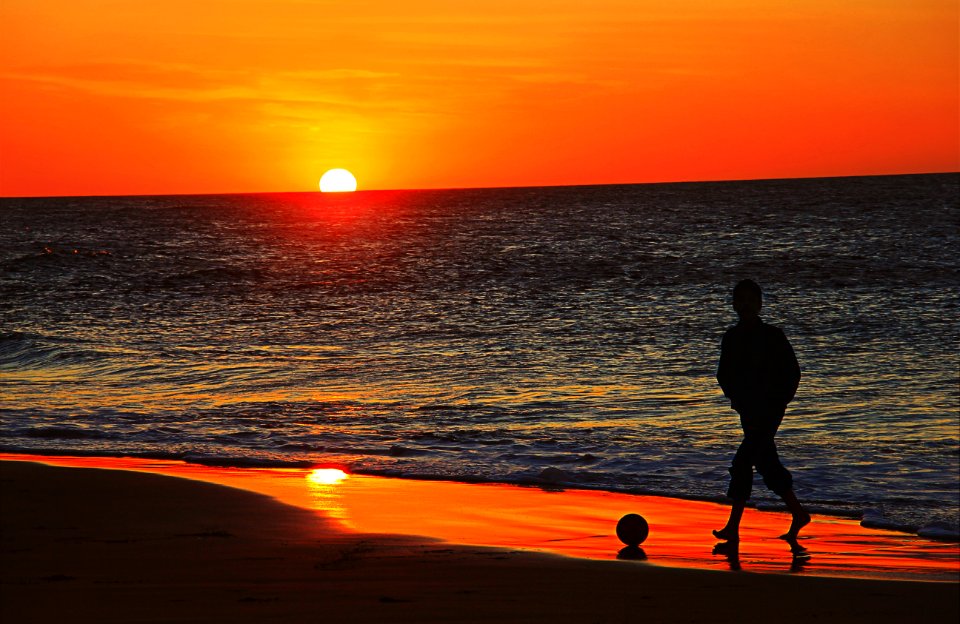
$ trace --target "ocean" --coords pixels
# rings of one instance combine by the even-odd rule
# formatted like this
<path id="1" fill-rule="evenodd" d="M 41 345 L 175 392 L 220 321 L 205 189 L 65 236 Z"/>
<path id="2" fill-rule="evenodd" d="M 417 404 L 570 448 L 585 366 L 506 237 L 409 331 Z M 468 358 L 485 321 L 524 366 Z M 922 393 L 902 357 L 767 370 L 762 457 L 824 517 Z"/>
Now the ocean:
<path id="1" fill-rule="evenodd" d="M 535 484 L 723 500 L 730 462 L 740 439 L 739 422 L 715 381 L 721 335 L 737 319 L 730 306 L 730 289 L 742 277 L 754 278 L 766 291 L 762 318 L 784 329 L 799 358 L 804 378 L 777 437 L 781 458 L 794 475 L 797 494 L 814 512 L 860 517 L 872 526 L 957 538 L 960 507 L 960 288 L 960 174 L 798 180 L 462 190 L 2 199 L 0 207 L 0 451 L 163 458 L 236 466 L 334 465 L 362 473 L 419 478 Z M 779 504 L 757 478 L 753 500 L 762 508 Z"/>

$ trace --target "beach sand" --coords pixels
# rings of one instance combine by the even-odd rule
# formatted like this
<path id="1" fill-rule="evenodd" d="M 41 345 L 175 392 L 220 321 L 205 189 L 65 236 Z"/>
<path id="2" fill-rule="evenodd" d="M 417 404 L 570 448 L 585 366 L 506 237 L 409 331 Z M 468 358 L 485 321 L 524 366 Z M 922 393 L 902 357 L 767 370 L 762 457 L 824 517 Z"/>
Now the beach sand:
<path id="1" fill-rule="evenodd" d="M 352 478 L 354 492 L 304 471 L 289 471 L 290 480 L 275 479 L 271 496 L 195 480 L 216 473 L 221 483 L 256 490 L 251 484 L 270 481 L 256 471 L 166 466 L 191 480 L 161 475 L 166 464 L 140 461 L 140 472 L 52 466 L 16 461 L 0 461 L 3 572 L 0 615 L 3 622 L 309 622 L 737 622 L 767 620 L 782 622 L 954 622 L 960 614 L 959 582 L 919 582 L 827 577 L 788 572 L 789 554 L 781 555 L 785 573 L 770 573 L 700 569 L 686 555 L 670 560 L 663 545 L 682 541 L 657 510 L 643 514 L 652 520 L 646 562 L 616 560 L 608 534 L 594 536 L 608 559 L 567 557 L 527 550 L 540 542 L 510 506 L 528 500 L 522 514 L 556 510 L 536 497 L 549 497 L 562 507 L 569 496 L 536 489 Z M 503 518 L 504 534 L 516 536 L 514 547 L 494 548 L 461 544 L 491 540 L 476 533 L 491 518 Z M 411 527 L 415 507 L 423 518 L 450 515 L 445 522 Z M 286 496 L 313 500 L 313 510 L 281 502 Z M 453 540 L 436 527 L 460 525 L 463 540 Z M 585 492 L 594 500 L 615 507 L 616 496 Z M 364 515 L 376 518 L 388 531 L 370 531 Z M 570 527 L 576 514 L 568 511 L 557 525 Z M 674 509 L 693 509 L 691 501 L 673 501 Z M 947 556 L 940 568 L 956 571 L 956 562 Z M 131 467 L 120 461 L 99 461 L 100 466 Z M 757 538 L 745 533 L 743 550 Z M 700 540 L 699 549 L 709 551 L 711 540 Z M 422 536 L 401 535 L 417 527 Z M 757 561 L 773 558 L 758 550 Z M 302 488 L 305 473 L 313 487 Z M 754 569 L 748 556 L 743 569 Z M 758 530 L 774 529 L 762 521 Z"/>

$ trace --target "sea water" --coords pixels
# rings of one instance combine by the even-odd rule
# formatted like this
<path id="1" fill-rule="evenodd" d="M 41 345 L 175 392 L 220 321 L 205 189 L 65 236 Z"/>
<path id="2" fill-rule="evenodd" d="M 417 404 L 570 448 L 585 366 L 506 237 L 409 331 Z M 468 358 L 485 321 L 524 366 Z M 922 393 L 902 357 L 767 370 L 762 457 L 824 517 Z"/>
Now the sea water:
<path id="1" fill-rule="evenodd" d="M 740 278 L 753 277 L 765 290 L 763 318 L 785 330 L 800 360 L 804 379 L 777 438 L 782 459 L 795 477 L 797 494 L 812 510 L 857 516 L 899 530 L 957 534 L 960 444 L 958 401 L 960 175 L 941 175 L 679 184 L 382 192 L 6 199 L 0 203 L 0 451 L 145 456 L 234 465 L 336 464 L 360 472 L 422 478 L 537 483 L 719 500 L 726 490 L 729 464 L 740 438 L 739 423 L 714 379 L 722 332 L 735 321 L 729 291 Z M 758 477 L 753 499 L 762 506 L 776 503 Z"/>

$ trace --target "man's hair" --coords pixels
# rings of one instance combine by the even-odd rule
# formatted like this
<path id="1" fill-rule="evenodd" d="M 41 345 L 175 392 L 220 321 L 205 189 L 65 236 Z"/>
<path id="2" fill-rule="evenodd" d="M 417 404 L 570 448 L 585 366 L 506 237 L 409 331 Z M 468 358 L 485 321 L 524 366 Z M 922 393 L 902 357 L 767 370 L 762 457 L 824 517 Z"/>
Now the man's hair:
<path id="1" fill-rule="evenodd" d="M 750 279 L 744 279 L 737 283 L 733 290 L 733 295 L 735 296 L 740 292 L 744 291 L 756 296 L 758 300 L 762 301 L 762 291 L 760 286 L 754 281 Z"/>

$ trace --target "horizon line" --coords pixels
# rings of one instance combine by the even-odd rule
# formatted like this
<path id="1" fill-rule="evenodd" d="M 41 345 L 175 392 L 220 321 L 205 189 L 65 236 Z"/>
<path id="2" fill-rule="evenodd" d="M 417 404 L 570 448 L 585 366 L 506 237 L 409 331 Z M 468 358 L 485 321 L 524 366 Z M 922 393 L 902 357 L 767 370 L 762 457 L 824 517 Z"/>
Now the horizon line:
<path id="1" fill-rule="evenodd" d="M 75 194 L 55 195 L 0 195 L 0 200 L 17 199 L 58 199 L 81 198 L 134 197 L 160 197 L 289 194 L 299 194 L 350 195 L 357 193 L 373 193 L 437 191 L 501 190 L 514 189 L 569 188 L 588 187 L 660 185 L 762 182 L 813 180 L 940 175 L 953 175 L 960 174 L 960 169 L 955 170 L 896 173 L 859 174 L 810 176 L 793 176 L 762 178 L 734 178 L 637 182 L 587 183 L 561 184 L 537 184 L 506 186 L 469 186 L 369 189 L 360 189 L 347 193 L 324 193 L 319 190 L 277 191 L 251 191 L 155 193 L 103 194 L 79 195 Z"/>

